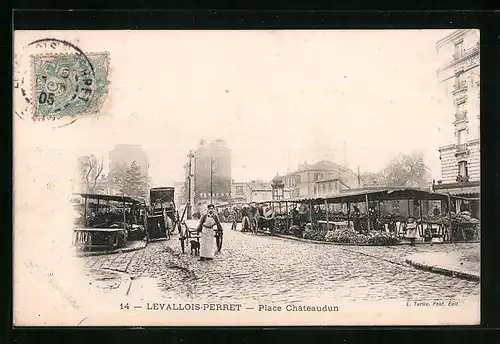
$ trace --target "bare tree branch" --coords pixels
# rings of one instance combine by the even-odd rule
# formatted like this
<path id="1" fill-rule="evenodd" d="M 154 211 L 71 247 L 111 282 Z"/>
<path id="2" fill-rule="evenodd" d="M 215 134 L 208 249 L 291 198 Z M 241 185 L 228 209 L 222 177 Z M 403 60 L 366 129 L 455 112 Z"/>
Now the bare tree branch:
<path id="1" fill-rule="evenodd" d="M 94 190 L 97 184 L 97 181 L 103 170 L 104 165 L 103 158 L 102 156 L 100 164 L 96 162 L 96 164 L 97 172 L 94 178 L 92 189 L 93 190 Z"/>

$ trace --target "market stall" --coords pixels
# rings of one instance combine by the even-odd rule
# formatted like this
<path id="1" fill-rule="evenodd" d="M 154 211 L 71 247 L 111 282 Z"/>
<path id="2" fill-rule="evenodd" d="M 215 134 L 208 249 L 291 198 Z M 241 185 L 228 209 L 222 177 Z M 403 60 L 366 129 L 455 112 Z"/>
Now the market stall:
<path id="1" fill-rule="evenodd" d="M 80 201 L 74 204 L 80 216 L 76 218 L 73 239 L 73 243 L 76 248 L 80 250 L 106 249 L 113 249 L 123 247 L 128 239 L 132 239 L 140 240 L 145 236 L 144 225 L 144 218 L 140 211 L 145 207 L 142 203 L 129 197 L 93 194 L 74 194 L 74 196 L 79 196 Z"/>
<path id="2" fill-rule="evenodd" d="M 301 223 L 294 223 L 287 228 L 292 228 L 297 225 L 303 227 L 302 237 L 308 239 L 343 243 L 377 245 L 392 245 L 406 241 L 413 243 L 416 240 L 430 241 L 437 240 L 473 240 L 479 238 L 479 221 L 466 214 L 458 216 L 451 212 L 452 196 L 414 188 L 374 188 L 372 189 L 350 190 L 334 197 L 293 200 L 294 204 L 305 204 L 309 210 L 307 214 L 309 220 L 304 226 L 303 215 Z M 381 204 L 391 201 L 400 201 L 408 206 L 404 212 L 392 213 L 388 212 L 383 213 Z M 447 210 L 443 216 L 435 217 L 427 215 L 430 201 L 438 203 Z M 416 237 L 408 231 L 414 226 Z"/>

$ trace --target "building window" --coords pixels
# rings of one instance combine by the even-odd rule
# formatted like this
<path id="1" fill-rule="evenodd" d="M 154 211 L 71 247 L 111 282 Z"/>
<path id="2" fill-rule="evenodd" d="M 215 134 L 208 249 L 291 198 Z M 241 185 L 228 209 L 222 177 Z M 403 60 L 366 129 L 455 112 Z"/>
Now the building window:
<path id="1" fill-rule="evenodd" d="M 236 194 L 238 195 L 242 195 L 244 193 L 243 186 L 236 186 Z"/>
<path id="2" fill-rule="evenodd" d="M 463 41 L 459 41 L 455 43 L 454 48 L 454 57 L 456 58 L 460 58 L 462 56 L 463 46 Z"/>
<path id="3" fill-rule="evenodd" d="M 298 175 L 296 177 L 295 183 L 297 184 L 301 183 L 301 177 L 302 176 Z"/>
<path id="4" fill-rule="evenodd" d="M 314 179 L 315 181 L 319 181 L 321 176 L 320 173 L 315 173 L 314 175 Z"/>
<path id="5" fill-rule="evenodd" d="M 468 175 L 468 170 L 467 161 L 460 161 L 458 164 L 458 173 L 460 177 L 467 177 Z"/>
<path id="6" fill-rule="evenodd" d="M 466 142 L 466 129 L 460 129 L 462 130 L 458 130 L 457 137 L 457 144 L 460 145 L 467 143 Z"/>

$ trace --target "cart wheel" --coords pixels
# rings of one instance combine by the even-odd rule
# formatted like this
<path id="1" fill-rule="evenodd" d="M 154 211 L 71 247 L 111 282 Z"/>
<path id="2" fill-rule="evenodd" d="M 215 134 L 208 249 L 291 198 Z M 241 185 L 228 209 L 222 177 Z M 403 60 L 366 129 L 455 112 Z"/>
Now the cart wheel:
<path id="1" fill-rule="evenodd" d="M 221 231 L 216 237 L 216 241 L 217 251 L 220 252 L 222 247 L 223 237 L 223 235 Z"/>
<path id="2" fill-rule="evenodd" d="M 276 231 L 278 228 L 278 220 L 276 219 L 275 218 L 272 226 L 270 229 L 270 235 L 273 236 L 275 235 Z"/>
<path id="3" fill-rule="evenodd" d="M 184 255 L 185 251 L 185 238 L 181 238 L 179 239 L 181 243 L 182 254 L 183 253 Z"/>

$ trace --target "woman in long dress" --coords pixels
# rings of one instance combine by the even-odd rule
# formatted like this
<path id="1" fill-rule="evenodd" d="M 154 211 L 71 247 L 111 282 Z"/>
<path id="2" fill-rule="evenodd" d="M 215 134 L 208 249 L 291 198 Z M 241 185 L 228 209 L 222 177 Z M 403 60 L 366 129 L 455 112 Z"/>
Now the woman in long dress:
<path id="1" fill-rule="evenodd" d="M 213 227 L 216 226 L 222 232 L 222 227 L 219 219 L 215 211 L 214 205 L 210 204 L 208 207 L 208 213 L 203 215 L 200 220 L 197 230 L 201 237 L 200 248 L 200 261 L 213 260 L 215 252 L 215 232 Z"/>
<path id="2" fill-rule="evenodd" d="M 411 217 L 410 216 L 407 220 L 406 225 L 406 229 L 407 231 L 406 236 L 409 240 L 410 238 L 410 244 L 413 245 L 415 244 L 417 236 L 417 224 L 415 220 Z"/>

